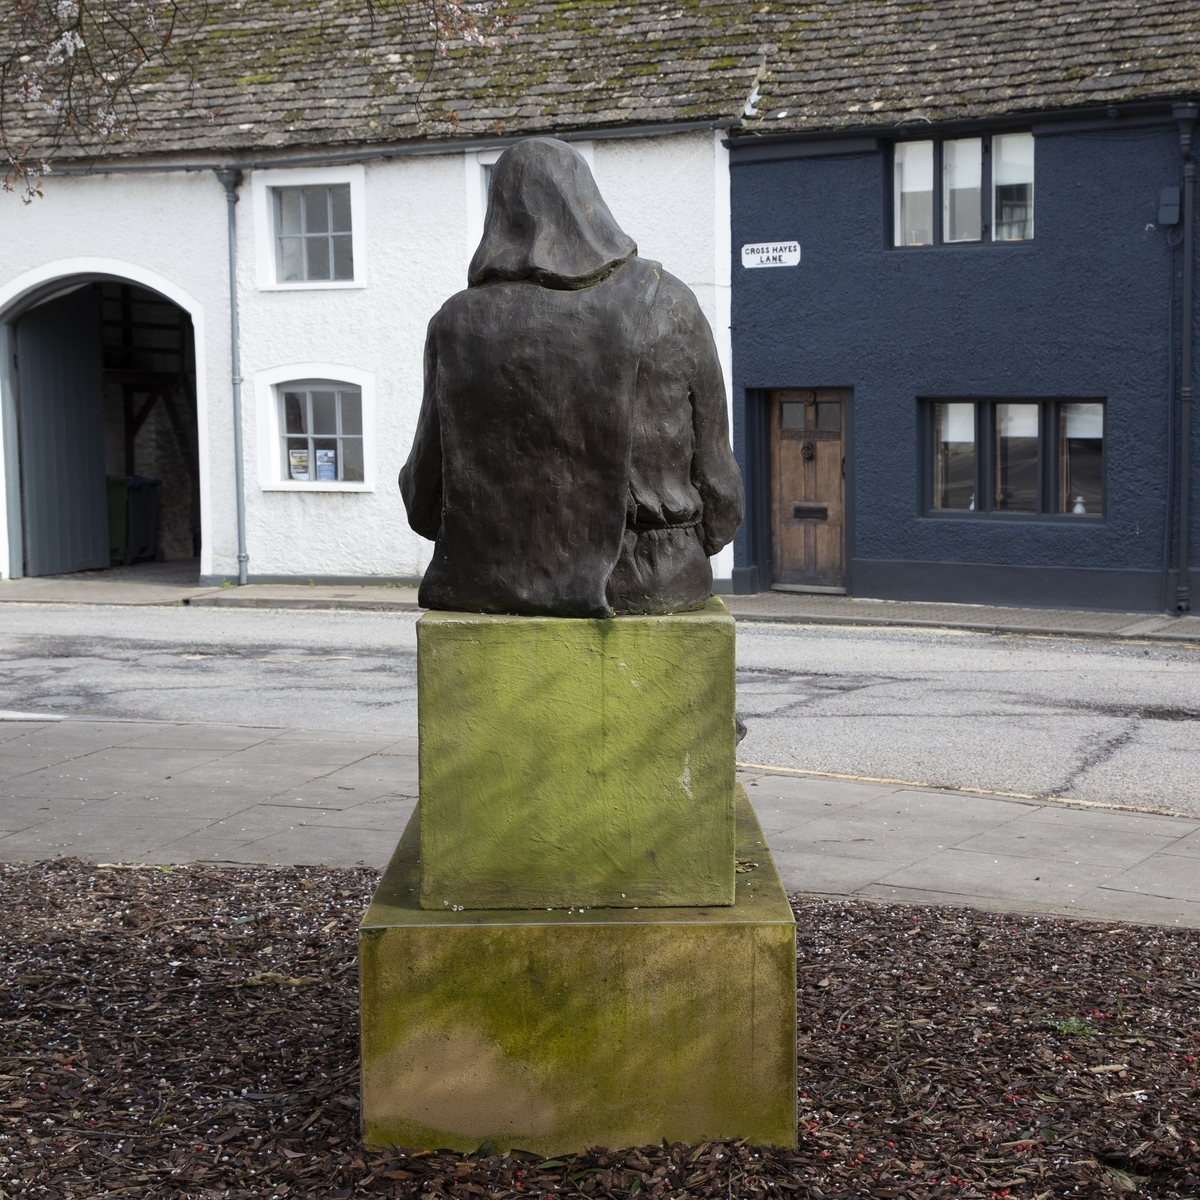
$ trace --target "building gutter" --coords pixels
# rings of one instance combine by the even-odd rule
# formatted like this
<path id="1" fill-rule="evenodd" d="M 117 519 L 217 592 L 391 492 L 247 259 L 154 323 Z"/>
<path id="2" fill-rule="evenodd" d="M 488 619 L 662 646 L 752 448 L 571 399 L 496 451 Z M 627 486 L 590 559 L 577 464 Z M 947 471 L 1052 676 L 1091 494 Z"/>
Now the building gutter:
<path id="1" fill-rule="evenodd" d="M 978 134 L 992 130 L 1011 130 L 1014 126 L 1031 128 L 1036 137 L 1101 130 L 1146 128 L 1170 125 L 1175 118 L 1174 109 L 1180 107 L 1172 98 L 1127 103 L 1080 108 L 1015 111 L 971 118 L 933 119 L 920 114 L 889 124 L 856 124 L 776 131 L 771 129 L 770 117 L 757 119 L 753 124 L 741 121 L 726 142 L 734 165 L 801 157 L 868 152 L 872 138 L 880 142 L 927 138 L 935 128 L 937 137 Z"/>
<path id="2" fill-rule="evenodd" d="M 1200 113 L 1200 104 L 1175 104 L 1173 114 L 1178 123 L 1183 165 L 1183 273 L 1181 349 L 1179 478 L 1180 478 L 1178 571 L 1176 585 L 1175 611 L 1181 615 L 1190 609 L 1189 557 L 1191 469 L 1190 441 L 1191 413 L 1193 402 L 1193 366 L 1194 214 L 1196 163 L 1193 145 L 1194 128 Z"/>
<path id="3" fill-rule="evenodd" d="M 502 149 L 528 137 L 545 136 L 568 142 L 642 138 L 731 129 L 741 123 L 737 120 L 723 119 L 694 122 L 679 122 L 651 125 L 526 134 L 478 139 L 462 139 L 433 142 L 417 141 L 390 146 L 374 147 L 366 146 L 356 149 L 254 159 L 235 159 L 227 164 L 209 161 L 196 163 L 134 163 L 54 167 L 48 174 L 66 176 L 216 172 L 227 170 L 242 171 L 310 167 Z"/>
<path id="4" fill-rule="evenodd" d="M 242 416 L 239 329 L 239 303 L 237 283 L 236 238 L 236 205 L 238 201 L 237 190 L 242 181 L 242 171 L 232 167 L 215 168 L 216 176 L 225 188 L 227 204 L 227 232 L 229 271 L 230 348 L 236 506 L 238 582 L 240 587 L 248 583 L 248 556 L 246 542 L 244 479 L 243 423 Z"/>

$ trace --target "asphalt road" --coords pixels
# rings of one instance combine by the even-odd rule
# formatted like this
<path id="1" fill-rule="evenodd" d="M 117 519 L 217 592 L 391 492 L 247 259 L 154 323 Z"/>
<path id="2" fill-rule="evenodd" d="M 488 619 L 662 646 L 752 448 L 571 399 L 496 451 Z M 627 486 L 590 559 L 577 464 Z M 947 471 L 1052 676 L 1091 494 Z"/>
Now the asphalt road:
<path id="1" fill-rule="evenodd" d="M 921 630 L 742 624 L 738 628 L 739 704 L 751 732 L 738 749 L 741 761 L 804 770 L 1045 797 L 1066 797 L 1200 815 L 1200 648 Z M 246 609 L 7 605 L 0 609 L 0 710 L 410 734 L 416 731 L 415 616 L 395 613 L 274 611 Z"/>

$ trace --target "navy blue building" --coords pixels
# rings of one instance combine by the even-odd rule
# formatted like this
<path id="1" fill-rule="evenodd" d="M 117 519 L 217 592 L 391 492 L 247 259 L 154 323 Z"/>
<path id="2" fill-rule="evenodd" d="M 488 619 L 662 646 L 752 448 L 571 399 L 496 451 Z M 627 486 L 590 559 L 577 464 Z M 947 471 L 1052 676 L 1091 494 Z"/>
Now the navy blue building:
<path id="1" fill-rule="evenodd" d="M 1195 316 L 1184 289 L 1194 287 L 1195 242 L 1187 227 L 1197 109 L 1188 95 L 1151 100 L 948 121 L 914 119 L 883 127 L 732 136 L 734 443 L 747 485 L 747 519 L 736 544 L 734 590 L 841 590 L 862 597 L 1154 611 L 1185 611 L 1200 589 L 1200 420 L 1190 419 Z"/>

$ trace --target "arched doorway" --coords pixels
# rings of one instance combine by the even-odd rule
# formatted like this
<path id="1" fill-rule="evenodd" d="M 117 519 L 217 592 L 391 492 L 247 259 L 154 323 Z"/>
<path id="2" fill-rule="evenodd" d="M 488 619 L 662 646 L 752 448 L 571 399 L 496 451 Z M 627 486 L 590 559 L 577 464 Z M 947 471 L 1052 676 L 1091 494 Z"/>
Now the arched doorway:
<path id="1" fill-rule="evenodd" d="M 16 464 L 18 480 L 7 479 L 10 574 L 60 574 L 149 561 L 169 561 L 198 574 L 201 542 L 201 494 L 195 334 L 188 310 L 158 292 L 127 279 L 94 278 L 58 280 L 28 297 L 8 319 L 8 339 L 13 350 L 6 423 L 6 476 Z"/>

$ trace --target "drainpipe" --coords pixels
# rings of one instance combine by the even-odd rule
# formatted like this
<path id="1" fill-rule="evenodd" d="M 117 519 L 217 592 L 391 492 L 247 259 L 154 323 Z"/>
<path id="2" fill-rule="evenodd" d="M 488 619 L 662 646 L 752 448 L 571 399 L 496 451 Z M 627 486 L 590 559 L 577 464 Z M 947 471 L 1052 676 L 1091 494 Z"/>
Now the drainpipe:
<path id="1" fill-rule="evenodd" d="M 1184 199 L 1183 210 L 1183 271 L 1180 410 L 1180 521 L 1177 582 L 1175 610 L 1185 614 L 1190 608 L 1189 567 L 1189 545 L 1190 523 L 1189 507 L 1191 475 L 1190 460 L 1190 430 L 1193 388 L 1194 199 L 1196 176 L 1196 163 L 1193 151 L 1193 132 L 1200 113 L 1200 104 L 1174 104 L 1172 113 L 1178 123 L 1183 166 Z"/>
<path id="2" fill-rule="evenodd" d="M 236 497 L 238 584 L 243 587 L 248 581 L 244 491 L 244 466 L 239 335 L 239 312 L 236 267 L 236 225 L 235 206 L 238 201 L 237 190 L 242 181 L 242 172 L 236 168 L 224 167 L 215 170 L 216 176 L 226 190 L 229 268 L 232 406 L 234 431 L 234 460 Z"/>

